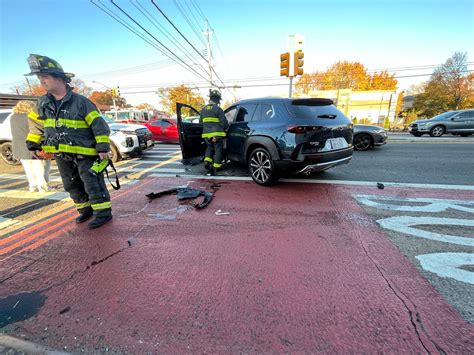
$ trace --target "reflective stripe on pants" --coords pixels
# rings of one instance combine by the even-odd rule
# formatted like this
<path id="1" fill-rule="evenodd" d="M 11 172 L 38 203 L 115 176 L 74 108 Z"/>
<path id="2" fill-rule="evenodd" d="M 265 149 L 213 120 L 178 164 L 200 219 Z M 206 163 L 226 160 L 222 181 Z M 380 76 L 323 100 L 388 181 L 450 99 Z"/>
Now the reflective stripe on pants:
<path id="1" fill-rule="evenodd" d="M 95 175 L 89 172 L 89 169 L 97 158 L 88 156 L 81 159 L 76 159 L 73 161 L 67 161 L 56 154 L 56 161 L 62 180 L 65 189 L 70 195 L 77 207 L 80 213 L 92 207 L 96 216 L 111 216 L 111 211 L 110 196 L 105 184 L 103 174 Z"/>

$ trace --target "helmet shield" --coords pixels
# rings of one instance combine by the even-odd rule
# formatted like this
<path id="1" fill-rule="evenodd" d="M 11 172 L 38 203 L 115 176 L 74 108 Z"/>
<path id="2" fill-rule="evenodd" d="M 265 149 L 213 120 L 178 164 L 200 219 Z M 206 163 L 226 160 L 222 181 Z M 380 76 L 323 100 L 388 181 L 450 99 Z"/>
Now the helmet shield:
<path id="1" fill-rule="evenodd" d="M 71 73 L 65 73 L 61 65 L 56 61 L 48 57 L 34 54 L 30 54 L 27 60 L 30 68 L 31 72 L 24 76 L 29 76 L 44 73 L 42 74 L 47 74 L 59 77 L 63 77 L 68 83 L 70 80 L 75 75 Z"/>

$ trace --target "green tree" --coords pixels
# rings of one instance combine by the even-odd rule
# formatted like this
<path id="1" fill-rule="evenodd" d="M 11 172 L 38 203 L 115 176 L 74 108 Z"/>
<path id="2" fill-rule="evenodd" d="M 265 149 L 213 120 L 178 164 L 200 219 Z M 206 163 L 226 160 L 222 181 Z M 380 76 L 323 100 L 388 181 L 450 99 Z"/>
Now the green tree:
<path id="1" fill-rule="evenodd" d="M 162 106 L 164 111 L 171 114 L 176 114 L 176 103 L 178 102 L 186 104 L 199 109 L 204 105 L 204 100 L 197 90 L 188 87 L 183 84 L 177 87 L 169 88 L 160 88 L 157 93 L 160 97 L 160 102 Z"/>
<path id="2" fill-rule="evenodd" d="M 471 107 L 474 103 L 473 90 L 473 76 L 468 74 L 467 65 L 467 53 L 457 52 L 442 65 L 435 69 L 428 82 L 426 83 L 424 92 L 416 96 L 414 102 L 414 107 L 418 113 L 422 116 L 430 117 L 449 110 L 453 110 Z"/>

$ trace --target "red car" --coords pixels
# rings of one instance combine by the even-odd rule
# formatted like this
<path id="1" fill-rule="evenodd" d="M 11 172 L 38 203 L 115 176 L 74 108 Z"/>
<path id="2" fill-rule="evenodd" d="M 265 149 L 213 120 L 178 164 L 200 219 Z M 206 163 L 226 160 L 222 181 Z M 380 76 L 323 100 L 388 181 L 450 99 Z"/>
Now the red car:
<path id="1" fill-rule="evenodd" d="M 151 131 L 153 140 L 157 141 L 175 143 L 179 143 L 177 124 L 176 120 L 168 118 L 159 119 L 145 123 L 143 124 Z"/>

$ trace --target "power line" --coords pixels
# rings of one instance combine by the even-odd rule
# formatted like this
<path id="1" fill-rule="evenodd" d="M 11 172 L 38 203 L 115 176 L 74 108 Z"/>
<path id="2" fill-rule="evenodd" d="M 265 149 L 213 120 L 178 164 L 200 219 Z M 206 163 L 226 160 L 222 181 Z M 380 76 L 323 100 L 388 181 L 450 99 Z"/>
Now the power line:
<path id="1" fill-rule="evenodd" d="M 181 36 L 196 52 L 200 54 L 204 61 L 208 62 L 207 61 L 206 58 L 203 57 L 191 43 L 181 32 L 161 9 L 155 2 L 154 0 L 151 0 L 151 2 L 155 7 L 162 15 L 173 27 Z M 224 86 L 225 86 L 219 76 L 213 68 L 211 67 L 210 69 L 214 72 L 217 77 L 221 82 Z"/>
<path id="2" fill-rule="evenodd" d="M 193 59 L 197 59 L 188 52 L 174 37 L 170 32 L 155 19 L 153 15 L 148 12 L 144 7 L 137 2 L 138 7 L 130 0 L 133 6 L 143 14 L 161 33 L 179 49 L 189 58 L 194 65 L 199 66 L 206 72 L 206 69 L 199 63 Z"/>
<path id="3" fill-rule="evenodd" d="M 271 87 L 284 86 L 288 86 L 288 83 L 274 83 L 270 84 L 256 84 L 242 85 L 238 85 L 238 88 L 262 87 Z M 398 78 L 404 78 L 413 77 L 428 76 L 432 75 L 431 73 L 429 74 L 420 74 L 403 76 L 395 77 Z M 157 91 L 155 90 L 151 91 L 139 91 L 123 93 L 126 94 L 150 93 L 153 93 Z M 199 89 L 203 89 L 210 88 L 210 86 L 206 85 L 208 86 L 194 86 L 194 88 Z M 466 71 L 462 71 L 469 73 L 474 72 L 474 70 L 468 70 Z M 233 88 L 233 86 L 229 86 L 225 88 Z M 183 85 L 181 84 L 174 84 L 177 85 Z M 166 85 L 169 86 L 173 86 L 171 85 Z"/>
<path id="4" fill-rule="evenodd" d="M 189 70 L 195 73 L 196 75 L 201 77 L 206 80 L 206 78 L 204 77 L 190 66 L 173 53 L 171 50 L 160 41 L 148 31 L 136 21 L 126 12 L 119 6 L 115 4 L 114 0 L 110 0 L 111 3 L 116 7 L 131 20 L 137 25 L 165 49 L 180 62 Z M 173 59 L 171 57 L 163 52 L 162 53 L 166 55 L 171 59 Z"/>
<path id="5" fill-rule="evenodd" d="M 199 32 L 191 21 L 191 20 L 188 16 L 180 3 L 176 0 L 174 0 L 174 2 L 179 11 L 182 15 L 200 42 L 204 45 L 205 45 L 205 43 L 201 36 Z"/>
<path id="6" fill-rule="evenodd" d="M 200 15 L 203 20 L 206 20 L 206 17 L 200 8 L 198 4 L 193 1 L 195 0 L 190 0 L 190 1 L 193 6 L 197 11 L 198 15 Z"/>

